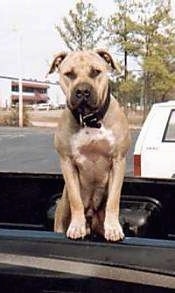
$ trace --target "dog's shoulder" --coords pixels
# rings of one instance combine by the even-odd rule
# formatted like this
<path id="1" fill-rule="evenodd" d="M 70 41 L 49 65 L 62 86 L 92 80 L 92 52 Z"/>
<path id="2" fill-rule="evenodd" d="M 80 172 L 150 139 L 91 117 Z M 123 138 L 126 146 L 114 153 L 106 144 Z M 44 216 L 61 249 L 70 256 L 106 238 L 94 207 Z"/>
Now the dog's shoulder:
<path id="1" fill-rule="evenodd" d="M 60 114 L 57 121 L 57 127 L 55 133 L 54 139 L 54 143 L 56 148 L 59 153 L 64 155 L 66 151 L 66 155 L 68 155 L 70 150 L 70 140 L 73 134 L 76 132 L 77 124 L 70 111 L 66 107 Z"/>
<path id="2" fill-rule="evenodd" d="M 121 107 L 116 99 L 112 97 L 109 109 L 108 114 L 106 121 L 106 126 L 110 128 L 112 131 L 116 139 L 116 149 L 118 149 L 122 150 L 123 153 L 126 153 L 130 145 L 131 140 L 129 126 L 128 121 L 123 109 Z"/>
<path id="3" fill-rule="evenodd" d="M 120 126 L 121 131 L 123 129 L 128 129 L 128 121 L 123 109 L 118 102 L 114 97 L 111 97 L 111 100 L 108 112 L 106 116 L 106 123 L 107 123 L 109 127 L 113 128 L 117 128 L 117 130 Z M 116 131 L 118 132 L 118 130 Z M 119 132 L 121 132 L 120 130 Z"/>

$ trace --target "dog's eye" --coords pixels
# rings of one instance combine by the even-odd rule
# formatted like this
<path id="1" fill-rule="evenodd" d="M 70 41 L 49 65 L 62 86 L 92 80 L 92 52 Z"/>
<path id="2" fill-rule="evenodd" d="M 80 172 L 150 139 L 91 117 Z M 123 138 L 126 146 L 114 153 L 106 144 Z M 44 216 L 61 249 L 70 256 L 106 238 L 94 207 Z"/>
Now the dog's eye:
<path id="1" fill-rule="evenodd" d="M 99 69 L 92 68 L 90 72 L 90 77 L 93 78 L 97 77 L 101 72 Z"/>
<path id="2" fill-rule="evenodd" d="M 74 80 L 72 79 L 76 79 L 77 76 L 74 71 L 68 71 L 70 72 L 66 72 L 64 75 L 70 79 Z"/>

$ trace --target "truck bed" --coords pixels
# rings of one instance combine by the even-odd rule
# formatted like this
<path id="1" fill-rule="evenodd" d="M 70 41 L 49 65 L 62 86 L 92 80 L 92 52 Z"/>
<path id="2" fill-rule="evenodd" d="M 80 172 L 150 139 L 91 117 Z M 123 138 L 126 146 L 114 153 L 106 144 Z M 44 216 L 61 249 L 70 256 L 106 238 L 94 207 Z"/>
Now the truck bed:
<path id="1" fill-rule="evenodd" d="M 56 198 L 60 196 L 64 183 L 62 174 L 39 174 L 5 173 L 1 172 L 0 177 L 0 188 L 1 192 L 0 201 L 1 210 L 0 217 L 0 274 L 1 292 L 14 292 L 95 292 L 99 290 L 103 292 L 174 292 L 175 286 L 175 218 L 174 212 L 175 200 L 175 180 L 138 178 L 126 177 L 123 184 L 122 193 L 122 213 L 126 219 L 126 210 L 128 210 L 128 202 L 131 210 L 135 204 L 146 202 L 147 206 L 155 207 L 160 215 L 142 228 L 137 229 L 136 235 L 131 237 L 130 231 L 126 229 L 126 238 L 122 241 L 115 243 L 107 242 L 103 239 L 96 236 L 76 241 L 69 240 L 62 234 L 53 233 L 53 219 L 50 214 Z M 132 211 L 130 219 L 135 218 Z"/>

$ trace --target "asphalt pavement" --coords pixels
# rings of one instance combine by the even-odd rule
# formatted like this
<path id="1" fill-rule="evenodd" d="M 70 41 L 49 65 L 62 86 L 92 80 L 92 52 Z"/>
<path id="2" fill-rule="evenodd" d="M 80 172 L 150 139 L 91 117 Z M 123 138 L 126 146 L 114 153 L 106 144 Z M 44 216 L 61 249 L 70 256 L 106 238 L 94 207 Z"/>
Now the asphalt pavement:
<path id="1" fill-rule="evenodd" d="M 0 127 L 0 171 L 11 172 L 22 172 L 29 173 L 33 172 L 42 173 L 61 173 L 58 156 L 53 144 L 54 130 L 53 128 L 29 127 L 25 128 L 7 127 Z M 135 130 L 131 132 L 132 140 L 132 144 L 127 157 L 127 162 L 126 175 L 133 175 L 133 153 L 134 145 L 139 131 Z"/>
<path id="2" fill-rule="evenodd" d="M 57 153 L 54 147 L 53 143 L 54 131 L 52 128 L 31 128 L 29 127 L 20 129 L 15 127 L 0 127 L 0 171 L 20 172 L 24 172 L 55 173 L 59 173 L 60 171 Z"/>

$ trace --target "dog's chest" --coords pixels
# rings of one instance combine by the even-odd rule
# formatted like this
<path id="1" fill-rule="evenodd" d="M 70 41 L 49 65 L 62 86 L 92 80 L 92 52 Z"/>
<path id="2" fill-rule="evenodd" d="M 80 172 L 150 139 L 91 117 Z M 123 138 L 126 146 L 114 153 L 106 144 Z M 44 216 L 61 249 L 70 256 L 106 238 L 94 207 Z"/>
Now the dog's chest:
<path id="1" fill-rule="evenodd" d="M 106 159 L 108 160 L 111 156 L 114 148 L 115 142 L 115 138 L 112 132 L 112 130 L 108 129 L 106 129 L 103 125 L 100 129 L 87 127 L 83 128 L 77 133 L 73 135 L 71 142 L 72 155 L 77 164 L 84 164 L 87 160 L 91 162 L 97 162 L 100 158 Z"/>

